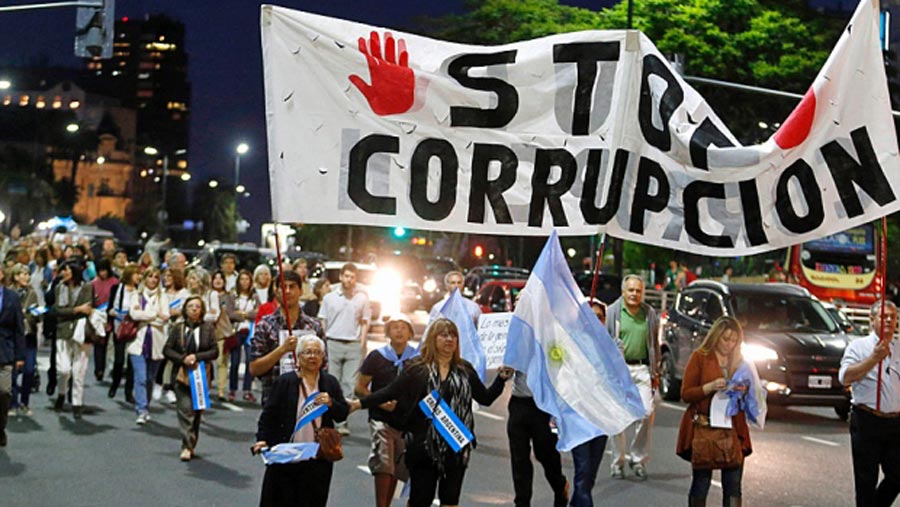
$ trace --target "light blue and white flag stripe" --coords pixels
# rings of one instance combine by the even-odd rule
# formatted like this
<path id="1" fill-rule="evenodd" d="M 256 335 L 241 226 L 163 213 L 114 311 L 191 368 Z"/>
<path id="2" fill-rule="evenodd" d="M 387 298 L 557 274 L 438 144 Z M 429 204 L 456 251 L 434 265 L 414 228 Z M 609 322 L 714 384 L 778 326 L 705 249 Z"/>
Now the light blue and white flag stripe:
<path id="1" fill-rule="evenodd" d="M 567 264 L 555 230 L 548 240 L 520 297 L 510 325 L 504 363 L 527 374 L 527 382 L 540 409 L 556 418 L 559 431 L 558 450 L 566 451 L 601 434 L 613 435 L 621 432 L 630 424 L 646 414 L 639 392 L 632 379 L 620 350 L 583 298 Z"/>
<path id="2" fill-rule="evenodd" d="M 210 405 L 209 392 L 207 383 L 206 364 L 204 361 L 200 361 L 194 369 L 190 370 L 189 374 L 190 390 L 191 392 L 192 406 L 195 411 L 199 411 L 208 409 Z"/>
<path id="3" fill-rule="evenodd" d="M 294 428 L 294 434 L 303 427 L 322 415 L 328 410 L 328 405 L 324 404 L 315 405 L 314 401 L 318 393 L 312 393 L 305 400 L 301 412 L 301 416 Z"/>
<path id="4" fill-rule="evenodd" d="M 270 449 L 262 450 L 260 454 L 265 465 L 297 463 L 315 458 L 319 449 L 319 444 L 312 442 L 305 442 L 301 443 L 285 443 L 276 445 Z"/>
<path id="5" fill-rule="evenodd" d="M 34 305 L 30 307 L 29 306 L 28 311 L 34 316 L 40 316 L 48 312 L 50 310 L 46 306 L 40 305 Z"/>
<path id="6" fill-rule="evenodd" d="M 465 306 L 459 290 L 455 289 L 451 295 L 441 308 L 439 315 L 454 322 L 459 332 L 459 344 L 461 357 L 472 364 L 481 381 L 484 382 L 487 362 L 485 353 L 474 323 Z"/>

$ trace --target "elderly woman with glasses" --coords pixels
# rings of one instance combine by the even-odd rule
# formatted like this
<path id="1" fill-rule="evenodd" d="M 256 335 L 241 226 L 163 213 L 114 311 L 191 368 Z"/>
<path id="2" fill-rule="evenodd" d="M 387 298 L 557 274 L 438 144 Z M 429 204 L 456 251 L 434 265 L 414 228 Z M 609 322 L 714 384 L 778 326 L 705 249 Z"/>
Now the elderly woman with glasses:
<path id="1" fill-rule="evenodd" d="M 345 421 L 350 411 L 338 380 L 333 376 L 321 370 L 325 351 L 324 341 L 313 335 L 304 335 L 298 339 L 298 370 L 286 373 L 275 380 L 258 422 L 257 441 L 251 449 L 255 453 L 281 443 L 315 442 L 316 430 L 321 427 L 334 428 L 335 422 Z M 298 463 L 269 465 L 265 470 L 260 506 L 295 506 L 324 507 L 327 503 L 334 463 L 324 460 L 312 459 Z M 329 409 L 310 423 L 297 428 L 304 401 L 311 398 L 312 405 L 327 405 Z"/>

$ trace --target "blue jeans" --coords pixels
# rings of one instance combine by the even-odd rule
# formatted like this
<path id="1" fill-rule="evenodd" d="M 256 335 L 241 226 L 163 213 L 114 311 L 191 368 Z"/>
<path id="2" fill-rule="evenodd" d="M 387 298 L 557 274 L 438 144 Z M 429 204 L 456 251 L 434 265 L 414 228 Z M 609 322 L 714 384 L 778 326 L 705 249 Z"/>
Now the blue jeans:
<path id="1" fill-rule="evenodd" d="M 608 436 L 604 435 L 592 439 L 572 449 L 572 456 L 574 463 L 574 487 L 569 506 L 574 507 L 594 507 L 591 494 L 606 447 Z"/>
<path id="2" fill-rule="evenodd" d="M 730 469 L 721 469 L 721 478 L 723 493 L 723 497 L 726 502 L 729 497 L 735 497 L 739 498 L 742 496 L 741 491 L 742 467 Z M 703 470 L 693 469 L 693 478 L 689 494 L 690 498 L 706 498 L 710 487 L 712 476 L 712 470 Z"/>
<path id="3" fill-rule="evenodd" d="M 230 355 L 229 387 L 230 391 L 236 391 L 238 386 L 239 367 L 241 362 L 241 350 L 243 349 L 245 360 L 245 372 L 243 384 L 243 392 L 251 392 L 253 377 L 250 375 L 249 368 L 251 356 L 251 346 L 243 343 L 241 346 L 232 350 Z"/>
<path id="4" fill-rule="evenodd" d="M 13 374 L 12 391 L 12 400 L 11 407 L 14 408 L 21 406 L 28 407 L 33 383 L 36 366 L 37 348 L 26 347 L 24 367 L 20 370 L 15 370 Z M 21 373 L 22 375 L 22 383 L 20 388 L 16 381 L 16 376 Z"/>
<path id="5" fill-rule="evenodd" d="M 149 403 L 151 398 L 156 375 L 158 369 L 161 361 L 154 360 L 145 358 L 141 355 L 136 355 L 130 354 L 129 358 L 131 362 L 134 373 L 134 395 L 137 414 L 148 413 Z"/>

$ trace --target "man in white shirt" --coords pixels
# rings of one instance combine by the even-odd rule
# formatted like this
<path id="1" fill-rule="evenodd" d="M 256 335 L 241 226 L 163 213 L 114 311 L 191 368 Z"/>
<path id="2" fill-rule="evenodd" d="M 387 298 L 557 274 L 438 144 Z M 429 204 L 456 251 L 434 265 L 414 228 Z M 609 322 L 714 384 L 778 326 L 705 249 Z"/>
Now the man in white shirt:
<path id="1" fill-rule="evenodd" d="M 341 267 L 340 277 L 341 285 L 335 290 L 325 295 L 317 317 L 322 320 L 325 330 L 329 361 L 328 372 L 339 380 L 344 393 L 352 393 L 356 384 L 356 378 L 361 360 L 367 353 L 366 343 L 371 313 L 368 296 L 357 284 L 358 269 L 353 263 L 348 263 Z M 350 435 L 349 429 L 346 422 L 337 424 L 337 430 L 343 435 Z"/>
<path id="2" fill-rule="evenodd" d="M 429 317 L 429 321 L 433 321 L 438 317 L 440 310 L 447 301 L 454 290 L 462 290 L 464 282 L 464 277 L 462 273 L 458 271 L 450 271 L 444 276 L 444 281 L 446 292 L 443 298 L 432 306 Z M 475 324 L 476 328 L 482 312 L 478 304 L 467 298 L 463 297 L 463 302 L 466 309 Z"/>
<path id="3" fill-rule="evenodd" d="M 841 361 L 839 380 L 843 384 L 851 387 L 853 408 L 851 413 L 850 430 L 857 506 L 891 506 L 900 492 L 900 345 L 895 333 L 897 327 L 898 311 L 894 303 L 887 301 L 885 305 L 884 332 L 882 335 L 881 302 L 877 303 L 871 308 L 870 315 L 872 334 L 858 339 L 849 344 Z M 879 466 L 884 475 L 882 482 L 878 484 Z M 878 378 L 879 369 L 881 369 L 881 388 L 879 397 Z M 889 337 L 881 341 L 880 336 Z"/>
<path id="4" fill-rule="evenodd" d="M 236 270 L 237 259 L 235 255 L 226 252 L 223 256 L 220 262 L 220 268 L 224 275 L 226 284 L 225 288 L 227 292 L 233 291 L 237 282 L 238 274 Z"/>

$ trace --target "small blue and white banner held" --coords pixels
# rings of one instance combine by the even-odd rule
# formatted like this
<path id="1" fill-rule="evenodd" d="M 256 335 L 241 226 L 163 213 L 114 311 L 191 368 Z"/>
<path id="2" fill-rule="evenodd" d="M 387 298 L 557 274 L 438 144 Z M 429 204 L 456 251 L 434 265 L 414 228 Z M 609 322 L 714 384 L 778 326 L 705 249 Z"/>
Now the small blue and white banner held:
<path id="1" fill-rule="evenodd" d="M 169 303 L 169 307 L 170 309 L 174 309 L 180 306 L 181 305 L 183 300 L 181 298 L 177 298 Z"/>
<path id="2" fill-rule="evenodd" d="M 314 442 L 303 442 L 301 443 L 287 443 L 279 444 L 269 449 L 263 449 L 260 454 L 264 464 L 267 466 L 271 465 L 296 463 L 313 459 L 317 455 L 319 448 L 319 444 Z"/>
<path id="3" fill-rule="evenodd" d="M 40 316 L 48 312 L 48 308 L 45 306 L 34 305 L 30 307 L 29 306 L 28 310 L 32 315 L 36 316 Z"/>
<path id="4" fill-rule="evenodd" d="M 429 419 L 432 419 L 439 433 L 448 443 L 455 452 L 459 452 L 475 438 L 472 433 L 446 403 L 443 399 L 439 400 L 437 390 L 435 390 L 419 402 L 419 407 Z"/>
<path id="5" fill-rule="evenodd" d="M 301 410 L 300 417 L 294 429 L 294 434 L 303 427 L 322 415 L 328 410 L 328 406 L 324 404 L 315 405 L 314 401 L 318 393 L 313 393 L 307 397 Z"/>
<path id="6" fill-rule="evenodd" d="M 109 306 L 109 305 L 108 301 L 107 303 L 104 303 L 98 306 L 96 309 L 103 312 L 107 311 Z"/>
<path id="7" fill-rule="evenodd" d="M 204 361 L 200 361 L 195 368 L 189 371 L 190 386 L 193 409 L 197 411 L 209 409 L 210 404 L 209 393 L 207 383 L 206 369 Z"/>
<path id="8" fill-rule="evenodd" d="M 255 322 L 250 322 L 249 325 L 249 333 L 248 331 L 247 337 L 245 341 L 245 345 L 249 346 L 251 343 L 252 338 L 254 334 L 255 328 Z"/>

